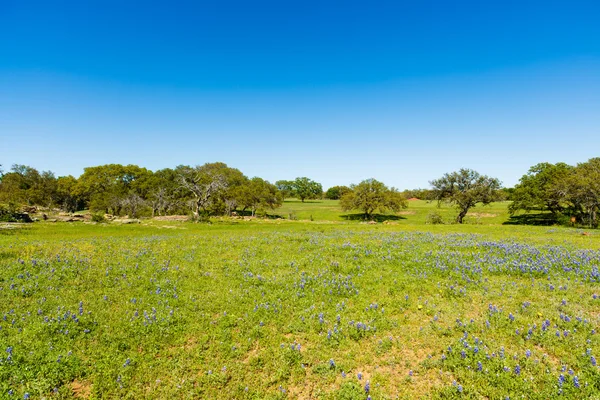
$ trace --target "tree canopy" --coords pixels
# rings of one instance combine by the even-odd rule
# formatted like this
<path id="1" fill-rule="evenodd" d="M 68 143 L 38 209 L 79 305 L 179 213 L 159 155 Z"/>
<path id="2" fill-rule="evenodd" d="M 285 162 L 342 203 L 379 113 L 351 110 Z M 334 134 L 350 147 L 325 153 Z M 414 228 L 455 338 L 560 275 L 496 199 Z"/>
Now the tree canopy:
<path id="1" fill-rule="evenodd" d="M 430 182 L 433 189 L 433 197 L 440 202 L 444 201 L 455 205 L 458 211 L 456 222 L 461 224 L 469 209 L 475 207 L 477 203 L 481 203 L 485 205 L 497 200 L 500 197 L 498 191 L 502 185 L 498 179 L 479 174 L 478 172 L 470 169 L 460 169 L 459 171 L 445 174 L 440 178 Z"/>
<path id="2" fill-rule="evenodd" d="M 509 206 L 509 210 L 513 215 L 517 210 L 522 210 L 528 212 L 534 210 L 549 211 L 555 214 L 563 211 L 565 204 L 565 198 L 559 193 L 558 186 L 571 172 L 574 168 L 564 163 L 559 163 L 555 164 L 547 163 L 539 163 L 529 169 L 528 173 L 522 176 L 519 184 L 516 185 L 511 195 L 512 202 Z"/>
<path id="3" fill-rule="evenodd" d="M 383 183 L 374 179 L 367 179 L 356 185 L 350 185 L 351 190 L 341 197 L 340 204 L 344 211 L 357 210 L 363 211 L 366 219 L 370 219 L 375 211 L 383 213 L 389 210 L 396 212 L 403 208 L 407 208 L 407 203 L 401 193 L 394 188 L 389 188 Z"/>

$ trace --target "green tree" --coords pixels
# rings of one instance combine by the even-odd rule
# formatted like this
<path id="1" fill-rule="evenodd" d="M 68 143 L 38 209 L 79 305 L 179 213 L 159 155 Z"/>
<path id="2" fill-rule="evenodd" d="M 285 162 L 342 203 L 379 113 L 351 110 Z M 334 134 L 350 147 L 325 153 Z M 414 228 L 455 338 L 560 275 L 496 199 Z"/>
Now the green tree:
<path id="1" fill-rule="evenodd" d="M 250 208 L 253 217 L 258 210 L 274 209 L 282 205 L 283 201 L 283 195 L 276 186 L 263 179 L 258 177 L 253 177 L 241 190 L 241 202 L 244 208 L 245 209 Z"/>
<path id="2" fill-rule="evenodd" d="M 573 168 L 565 163 L 550 164 L 546 162 L 537 164 L 529 169 L 528 173 L 524 175 L 520 178 L 520 183 L 516 185 L 509 198 L 513 201 L 509 206 L 509 210 L 511 215 L 520 210 L 527 212 L 534 210 L 549 211 L 554 214 L 564 211 L 565 201 L 564 193 L 557 189 L 557 185 L 565 178 L 570 175 Z"/>
<path id="3" fill-rule="evenodd" d="M 41 173 L 34 168 L 24 165 L 16 164 L 11 167 L 11 172 L 4 174 L 0 182 L 0 199 L 9 203 L 15 204 L 25 204 L 30 206 L 37 205 L 47 207 L 51 207 L 56 198 L 56 179 L 54 175 L 51 171 L 44 171 Z"/>
<path id="4" fill-rule="evenodd" d="M 600 158 L 592 158 L 586 162 L 578 164 L 569 175 L 558 182 L 555 189 L 559 196 L 560 196 L 570 203 L 572 213 L 576 215 L 590 227 L 594 228 L 598 226 L 598 213 L 600 210 Z"/>
<path id="5" fill-rule="evenodd" d="M 89 209 L 97 211 L 111 212 L 116 215 L 120 214 L 123 207 L 123 200 L 128 197 L 134 195 L 144 198 L 148 195 L 150 187 L 152 172 L 144 168 L 134 165 L 109 164 L 98 166 L 85 168 L 83 173 L 79 178 L 76 190 L 76 194 L 80 196 L 89 202 Z"/>
<path id="6" fill-rule="evenodd" d="M 216 163 L 207 163 L 203 165 L 192 168 L 188 166 L 179 166 L 177 169 L 179 182 L 183 188 L 187 190 L 192 196 L 192 211 L 195 217 L 200 216 L 200 209 L 204 214 L 208 214 L 212 205 L 218 200 L 218 196 L 228 188 L 228 184 L 226 174 L 226 164 L 218 162 Z"/>
<path id="7" fill-rule="evenodd" d="M 70 176 L 60 177 L 57 180 L 57 197 L 56 204 L 63 210 L 69 212 L 74 212 L 83 209 L 85 205 L 84 201 L 77 193 L 77 179 L 69 175 Z"/>
<path id="8" fill-rule="evenodd" d="M 279 180 L 275 182 L 275 185 L 285 198 L 293 197 L 294 195 L 294 181 L 284 180 Z"/>
<path id="9" fill-rule="evenodd" d="M 447 173 L 440 178 L 429 182 L 433 188 L 433 196 L 440 204 L 443 200 L 454 205 L 458 209 L 458 214 L 456 219 L 457 223 L 462 223 L 469 209 L 475 207 L 477 203 L 482 203 L 486 205 L 498 199 L 498 192 L 502 183 L 497 179 L 482 175 L 475 171 L 470 169 L 461 169 L 457 172 Z"/>
<path id="10" fill-rule="evenodd" d="M 316 199 L 321 198 L 323 192 L 322 185 L 306 177 L 297 177 L 293 182 L 292 187 L 294 196 L 298 197 L 303 202 L 307 199 Z"/>
<path id="11" fill-rule="evenodd" d="M 325 192 L 325 198 L 332 200 L 338 200 L 345 194 L 351 191 L 350 187 L 344 186 L 334 186 L 330 188 Z"/>
<path id="12" fill-rule="evenodd" d="M 394 188 L 389 188 L 383 183 L 374 179 L 368 179 L 361 182 L 357 185 L 350 185 L 351 191 L 346 193 L 341 197 L 340 204 L 344 211 L 348 211 L 356 209 L 363 211 L 366 219 L 370 219 L 375 211 L 383 213 L 389 210 L 396 212 L 403 208 L 407 208 L 407 202 L 400 192 Z"/>

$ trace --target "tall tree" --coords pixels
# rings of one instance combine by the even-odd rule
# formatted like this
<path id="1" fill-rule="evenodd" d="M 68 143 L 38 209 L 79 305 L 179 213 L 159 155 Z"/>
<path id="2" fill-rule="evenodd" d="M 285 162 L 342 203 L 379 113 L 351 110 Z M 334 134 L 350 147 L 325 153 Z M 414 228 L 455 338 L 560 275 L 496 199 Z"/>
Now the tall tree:
<path id="1" fill-rule="evenodd" d="M 491 178 L 485 175 L 481 175 L 476 171 L 469 169 L 460 169 L 459 171 L 445 174 L 439 179 L 429 182 L 433 188 L 433 194 L 438 203 L 445 201 L 454 205 L 458 209 L 458 214 L 456 219 L 457 223 L 462 223 L 469 209 L 475 207 L 477 203 L 482 203 L 486 205 L 498 199 L 498 191 L 502 185 L 497 178 Z"/>
<path id="2" fill-rule="evenodd" d="M 407 202 L 399 191 L 394 188 L 389 188 L 383 183 L 374 179 L 367 179 L 356 185 L 349 186 L 351 190 L 341 197 L 340 204 L 344 211 L 348 211 L 356 209 L 363 211 L 366 219 L 370 219 L 375 211 L 383 213 L 389 210 L 396 212 L 403 208 L 407 208 Z"/>

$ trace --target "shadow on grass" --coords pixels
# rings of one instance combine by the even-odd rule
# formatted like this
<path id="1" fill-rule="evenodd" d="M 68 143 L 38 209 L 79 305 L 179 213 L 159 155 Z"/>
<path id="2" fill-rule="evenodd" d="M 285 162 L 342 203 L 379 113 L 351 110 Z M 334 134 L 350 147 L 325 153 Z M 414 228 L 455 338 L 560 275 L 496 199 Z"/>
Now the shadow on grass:
<path id="1" fill-rule="evenodd" d="M 361 214 L 352 214 L 340 215 L 340 217 L 346 220 L 353 221 L 373 221 L 378 222 L 403 220 L 407 218 L 395 215 L 377 214 L 372 214 L 370 218 L 366 218 L 365 214 L 359 213 Z"/>
<path id="2" fill-rule="evenodd" d="M 321 200 L 306 200 L 303 202 L 300 200 L 286 200 L 288 199 L 284 200 L 284 204 L 312 204 L 323 203 L 323 201 Z"/>
<path id="3" fill-rule="evenodd" d="M 549 226 L 554 225 L 558 222 L 556 218 L 553 214 L 549 213 L 538 213 L 536 214 L 530 214 L 516 215 L 510 216 L 509 220 L 503 223 L 503 225 L 524 225 L 545 226 Z"/>

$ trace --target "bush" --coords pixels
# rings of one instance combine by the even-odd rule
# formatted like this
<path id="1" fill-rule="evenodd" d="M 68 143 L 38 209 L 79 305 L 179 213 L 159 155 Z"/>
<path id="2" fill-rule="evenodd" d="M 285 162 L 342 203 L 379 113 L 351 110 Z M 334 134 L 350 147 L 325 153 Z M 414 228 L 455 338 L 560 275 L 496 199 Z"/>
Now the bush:
<path id="1" fill-rule="evenodd" d="M 433 211 L 431 213 L 430 211 L 426 217 L 426 224 L 444 224 L 443 218 L 441 214 L 437 212 Z"/>
<path id="2" fill-rule="evenodd" d="M 93 215 L 92 213 L 91 220 L 94 222 L 101 223 L 106 222 L 106 219 L 102 213 L 94 213 Z"/>

